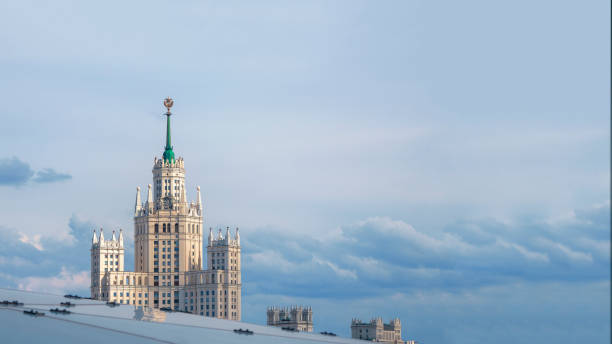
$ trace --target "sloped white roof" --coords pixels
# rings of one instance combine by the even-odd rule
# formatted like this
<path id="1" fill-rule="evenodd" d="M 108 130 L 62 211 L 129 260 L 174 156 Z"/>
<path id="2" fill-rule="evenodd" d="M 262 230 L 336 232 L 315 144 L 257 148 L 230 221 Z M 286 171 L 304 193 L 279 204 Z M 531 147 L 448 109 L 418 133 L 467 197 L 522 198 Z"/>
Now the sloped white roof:
<path id="1" fill-rule="evenodd" d="M 311 333 L 300 333 L 288 332 L 278 328 L 176 312 L 165 312 L 154 309 L 128 305 L 110 307 L 104 302 L 85 299 L 70 299 L 57 295 L 0 288 L 0 300 L 23 302 L 22 306 L 0 304 L 0 343 L 103 343 L 110 344 L 131 343 L 297 343 L 311 344 L 316 343 L 363 343 L 363 341 Z M 33 310 L 45 313 L 45 315 L 37 317 L 25 314 L 23 310 Z M 68 309 L 71 314 L 58 314 L 50 312 L 52 308 Z M 254 333 L 251 335 L 234 333 L 235 329 L 248 329 Z M 62 307 L 59 303 L 68 301 L 77 305 L 73 307 Z"/>

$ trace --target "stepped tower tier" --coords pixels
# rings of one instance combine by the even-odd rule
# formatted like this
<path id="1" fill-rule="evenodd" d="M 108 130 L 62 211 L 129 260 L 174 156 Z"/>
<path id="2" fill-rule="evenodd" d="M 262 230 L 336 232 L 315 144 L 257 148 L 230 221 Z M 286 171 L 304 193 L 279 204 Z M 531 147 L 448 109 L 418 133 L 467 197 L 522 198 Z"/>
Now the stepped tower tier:
<path id="1" fill-rule="evenodd" d="M 185 172 L 184 161 L 182 157 L 175 158 L 171 138 L 170 120 L 171 116 L 170 108 L 173 104 L 172 99 L 168 98 L 163 102 L 168 110 L 165 114 L 167 118 L 166 143 L 162 158 L 155 158 L 152 171 L 153 177 L 153 183 L 148 188 L 148 195 L 146 204 L 139 204 L 140 198 L 139 187 L 137 191 L 134 220 L 135 224 L 135 272 L 142 272 L 168 274 L 201 270 L 203 261 L 202 244 L 202 226 L 203 220 L 198 188 L 198 202 L 187 203 L 187 193 L 185 189 Z M 170 277 L 170 281 L 163 282 L 158 279 L 158 284 L 167 283 L 179 285 L 183 284 L 180 278 Z"/>

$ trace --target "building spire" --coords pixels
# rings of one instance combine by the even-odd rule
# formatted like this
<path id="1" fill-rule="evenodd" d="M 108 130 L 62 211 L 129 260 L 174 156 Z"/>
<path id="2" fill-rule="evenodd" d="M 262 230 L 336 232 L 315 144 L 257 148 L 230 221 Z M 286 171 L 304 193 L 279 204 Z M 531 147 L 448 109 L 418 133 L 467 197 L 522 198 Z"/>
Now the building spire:
<path id="1" fill-rule="evenodd" d="M 175 159 L 172 145 L 171 144 L 171 127 L 170 118 L 171 114 L 170 109 L 173 105 L 173 100 L 169 97 L 164 100 L 164 105 L 167 109 L 167 112 L 165 114 L 167 117 L 167 124 L 166 143 L 165 150 L 163 156 L 164 163 L 171 163 L 175 161 Z"/>
<path id="2" fill-rule="evenodd" d="M 180 189 L 180 202 L 184 204 L 187 203 L 186 195 L 184 186 L 181 186 Z"/>
<path id="3" fill-rule="evenodd" d="M 153 197 L 152 188 L 151 184 L 148 184 L 148 190 L 146 206 L 146 210 L 149 214 L 150 213 L 152 212 L 153 204 Z"/>
<path id="4" fill-rule="evenodd" d="M 138 185 L 137 190 L 137 191 L 135 203 L 135 215 L 138 215 L 142 208 L 141 196 L 140 192 L 140 188 Z"/>
<path id="5" fill-rule="evenodd" d="M 201 211 L 202 209 L 201 195 L 200 190 L 200 186 L 197 186 L 197 203 L 196 203 L 199 210 Z"/>

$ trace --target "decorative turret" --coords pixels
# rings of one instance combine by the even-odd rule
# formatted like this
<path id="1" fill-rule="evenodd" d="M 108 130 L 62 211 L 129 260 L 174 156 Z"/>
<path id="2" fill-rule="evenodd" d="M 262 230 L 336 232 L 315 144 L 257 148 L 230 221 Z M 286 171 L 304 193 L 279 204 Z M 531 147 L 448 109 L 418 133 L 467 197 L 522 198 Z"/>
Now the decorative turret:
<path id="1" fill-rule="evenodd" d="M 166 115 L 167 117 L 167 133 L 165 150 L 163 154 L 163 159 L 164 163 L 168 163 L 172 164 L 175 162 L 175 158 L 172 145 L 171 144 L 171 131 L 170 118 L 171 114 L 170 109 L 173 105 L 173 100 L 169 97 L 164 100 L 164 105 L 167 109 Z"/>
<path id="2" fill-rule="evenodd" d="M 217 240 L 221 240 L 223 239 L 221 231 L 221 229 L 218 229 L 218 235 Z"/>
<path id="3" fill-rule="evenodd" d="M 98 243 L 98 239 L 96 234 L 96 230 L 95 229 L 93 230 L 92 245 Z"/>
<path id="4" fill-rule="evenodd" d="M 115 241 L 118 239 L 116 239 L 115 230 L 113 230 L 112 233 L 112 239 L 110 240 Z"/>
<path id="5" fill-rule="evenodd" d="M 100 229 L 99 243 L 101 244 L 105 241 L 104 240 L 103 228 Z"/>
<path id="6" fill-rule="evenodd" d="M 208 241 L 208 245 L 211 246 L 213 241 L 213 236 L 212 227 L 210 227 L 209 230 Z"/>
<path id="7" fill-rule="evenodd" d="M 237 245 L 240 245 L 240 241 L 239 228 L 236 228 L 235 235 L 235 240 Z"/>
<path id="8" fill-rule="evenodd" d="M 148 214 L 149 213 L 151 213 L 153 208 L 154 203 L 153 202 L 153 197 L 152 188 L 151 184 L 148 184 L 148 192 L 146 206 Z"/>
<path id="9" fill-rule="evenodd" d="M 184 187 L 181 187 L 180 196 L 180 203 L 182 204 L 186 204 L 187 202 L 186 195 Z"/>
<path id="10" fill-rule="evenodd" d="M 120 229 L 119 234 L 119 246 L 122 247 L 123 247 L 124 240 L 123 239 L 123 234 L 122 229 Z"/>
<path id="11" fill-rule="evenodd" d="M 228 245 L 230 244 L 231 237 L 230 234 L 230 227 L 228 227 L 230 226 L 226 227 L 226 232 L 225 239 Z"/>
<path id="12" fill-rule="evenodd" d="M 200 190 L 200 186 L 197 186 L 197 204 L 196 204 L 199 210 L 201 211 L 202 209 L 201 195 Z"/>
<path id="13" fill-rule="evenodd" d="M 135 204 L 135 211 L 134 209 L 135 215 L 138 215 L 142 209 L 142 205 L 140 192 L 140 188 L 138 185 L 137 190 Z"/>

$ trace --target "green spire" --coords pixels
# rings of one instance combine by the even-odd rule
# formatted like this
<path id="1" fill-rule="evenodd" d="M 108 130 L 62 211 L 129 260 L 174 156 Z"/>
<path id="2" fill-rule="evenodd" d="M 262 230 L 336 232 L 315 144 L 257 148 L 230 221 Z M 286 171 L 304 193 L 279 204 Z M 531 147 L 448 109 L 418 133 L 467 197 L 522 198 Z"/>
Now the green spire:
<path id="1" fill-rule="evenodd" d="M 163 154 L 163 158 L 164 162 L 174 162 L 175 160 L 173 149 L 171 142 L 171 133 L 170 118 L 171 114 L 170 109 L 173 104 L 173 100 L 170 98 L 166 98 L 164 101 L 164 106 L 166 106 L 167 110 L 166 114 L 167 118 L 167 124 L 166 143 L 165 150 Z"/>

